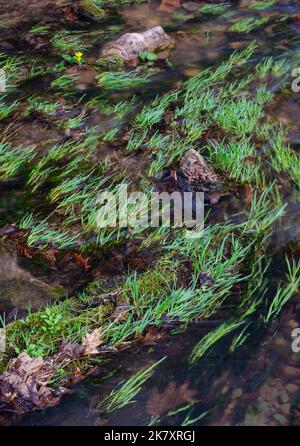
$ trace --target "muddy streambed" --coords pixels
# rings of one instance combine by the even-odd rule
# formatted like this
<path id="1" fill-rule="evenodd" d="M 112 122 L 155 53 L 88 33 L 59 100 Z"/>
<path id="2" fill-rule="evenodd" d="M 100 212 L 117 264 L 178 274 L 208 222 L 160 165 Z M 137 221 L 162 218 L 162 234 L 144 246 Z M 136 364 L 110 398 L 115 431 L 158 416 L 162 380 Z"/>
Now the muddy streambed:
<path id="1" fill-rule="evenodd" d="M 88 366 L 77 358 L 66 373 L 62 367 L 48 383 L 52 389 L 65 384 L 70 391 L 53 407 L 17 404 L 10 410 L 0 404 L 0 423 L 22 425 L 300 425 L 300 354 L 292 350 L 292 331 L 300 326 L 299 282 L 300 218 L 299 191 L 300 184 L 299 135 L 300 93 L 292 90 L 293 72 L 300 64 L 300 8 L 296 1 L 194 1 L 104 2 L 105 21 L 99 22 L 78 14 L 78 2 L 17 0 L 12 4 L 1 1 L 1 60 L 10 59 L 4 68 L 11 77 L 4 101 L 10 99 L 11 111 L 1 104 L 0 199 L 0 312 L 9 334 L 9 349 L 3 354 L 2 373 L 10 360 L 25 350 L 31 357 L 51 357 L 63 342 L 79 342 L 107 318 L 99 356 L 93 356 Z M 103 180 L 104 188 L 129 179 L 134 190 L 156 188 L 161 191 L 205 190 L 207 226 L 220 227 L 212 236 L 217 238 L 217 247 L 211 242 L 214 260 L 204 258 L 205 242 L 197 256 L 190 255 L 195 246 L 182 241 L 180 233 L 153 236 L 140 232 L 106 232 L 100 237 L 92 223 L 93 192 Z M 173 46 L 157 53 L 146 51 L 137 63 L 119 68 L 99 60 L 103 46 L 128 32 L 141 32 L 160 25 L 173 41 Z M 213 172 L 208 179 L 189 178 L 180 160 L 191 149 L 200 149 Z M 141 116 L 145 104 L 159 110 L 159 118 Z M 230 221 L 237 240 L 233 242 L 220 226 Z M 183 290 L 188 289 L 199 314 L 185 304 Z M 227 162 L 213 150 L 215 142 L 223 147 Z M 200 287 L 207 298 L 199 307 L 196 292 Z M 209 74 L 200 88 L 196 81 L 207 68 Z M 61 305 L 61 320 L 50 308 Z M 153 315 L 145 310 L 158 298 Z M 164 251 L 167 244 L 175 254 L 171 259 Z M 248 47 L 239 60 L 229 58 Z M 130 321 L 138 327 L 133 337 L 129 328 Z M 231 60 L 223 75 L 220 66 Z M 249 212 L 250 217 L 235 216 L 240 212 Z M 109 74 L 122 72 L 125 77 L 113 77 Z M 174 301 L 168 303 L 168 292 L 172 292 Z M 49 313 L 39 313 L 49 304 Z M 176 296 L 183 298 L 176 308 Z M 179 99 L 169 96 L 178 91 Z M 288 285 L 286 294 L 278 292 Z M 161 292 L 167 303 L 159 301 Z M 254 114 L 258 120 L 249 125 Z M 284 141 L 277 137 L 284 131 Z M 287 276 L 290 285 L 282 284 Z M 206 99 L 193 105 L 202 96 Z"/>

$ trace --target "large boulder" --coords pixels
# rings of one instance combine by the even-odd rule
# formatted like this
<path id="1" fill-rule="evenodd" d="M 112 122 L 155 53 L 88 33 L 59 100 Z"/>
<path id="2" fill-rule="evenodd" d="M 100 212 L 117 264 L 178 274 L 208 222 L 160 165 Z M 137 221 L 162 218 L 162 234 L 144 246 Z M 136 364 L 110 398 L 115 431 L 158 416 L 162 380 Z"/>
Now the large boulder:
<path id="1" fill-rule="evenodd" d="M 106 14 L 105 10 L 97 6 L 93 1 L 94 0 L 80 0 L 78 9 L 80 14 L 85 17 L 89 19 L 94 21 L 99 22 L 106 18 Z"/>
<path id="2" fill-rule="evenodd" d="M 102 51 L 102 56 L 108 57 L 106 56 L 118 57 L 124 60 L 125 63 L 132 65 L 136 65 L 140 54 L 145 51 L 152 52 L 171 48 L 174 44 L 173 39 L 167 35 L 161 26 L 157 26 L 141 33 L 127 33 L 117 40 L 109 43 L 105 45 Z"/>
<path id="3" fill-rule="evenodd" d="M 41 275 L 27 270 L 21 263 L 21 259 L 13 245 L 6 243 L 0 243 L 0 313 L 4 312 L 8 313 L 14 309 L 25 310 L 29 303 L 33 310 L 37 309 L 52 300 L 59 298 L 65 297 L 70 289 L 64 287 L 61 282 L 60 277 L 56 277 L 54 273 Z"/>

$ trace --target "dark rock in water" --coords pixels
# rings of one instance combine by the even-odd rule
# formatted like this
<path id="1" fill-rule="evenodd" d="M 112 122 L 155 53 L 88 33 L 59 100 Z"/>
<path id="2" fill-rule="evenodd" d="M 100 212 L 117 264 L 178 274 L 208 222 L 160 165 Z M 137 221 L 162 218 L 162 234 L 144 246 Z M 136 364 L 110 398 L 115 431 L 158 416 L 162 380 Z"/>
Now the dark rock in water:
<path id="1" fill-rule="evenodd" d="M 142 52 L 146 51 L 151 52 L 170 48 L 175 44 L 172 38 L 166 34 L 161 26 L 157 26 L 142 33 L 127 33 L 117 40 L 109 43 L 102 49 L 102 56 L 117 56 L 123 59 L 126 63 L 137 64 L 139 56 Z"/>
<path id="2" fill-rule="evenodd" d="M 116 71 L 121 70 L 124 64 L 124 61 L 120 56 L 116 55 L 107 55 L 109 56 L 104 56 L 99 58 L 95 61 L 95 65 L 98 66 L 104 70 L 111 71 Z"/>
<path id="3" fill-rule="evenodd" d="M 203 157 L 194 149 L 190 149 L 183 157 L 180 162 L 180 168 L 182 172 L 188 179 L 192 184 L 192 182 L 201 180 L 202 181 L 212 183 L 217 183 L 221 180 L 218 177 L 207 164 Z"/>
<path id="4" fill-rule="evenodd" d="M 96 5 L 93 1 L 94 0 L 81 0 L 79 4 L 79 13 L 83 16 L 94 21 L 102 21 L 106 16 L 106 11 Z"/>
<path id="5" fill-rule="evenodd" d="M 191 13 L 198 11 L 198 10 L 200 7 L 201 6 L 197 3 L 192 1 L 189 1 L 184 3 L 183 2 L 182 7 L 185 9 L 189 12 L 193 12 Z"/>
<path id="6" fill-rule="evenodd" d="M 15 249 L 12 246 L 0 245 L 0 308 L 1 312 L 9 312 L 15 308 L 23 311 L 30 304 L 32 309 L 36 309 L 46 304 L 50 300 L 60 298 L 66 296 L 68 290 L 63 287 L 55 277 L 51 276 L 51 284 L 46 282 L 50 282 L 50 278 L 38 277 L 35 276 L 20 265 L 20 260 Z"/>

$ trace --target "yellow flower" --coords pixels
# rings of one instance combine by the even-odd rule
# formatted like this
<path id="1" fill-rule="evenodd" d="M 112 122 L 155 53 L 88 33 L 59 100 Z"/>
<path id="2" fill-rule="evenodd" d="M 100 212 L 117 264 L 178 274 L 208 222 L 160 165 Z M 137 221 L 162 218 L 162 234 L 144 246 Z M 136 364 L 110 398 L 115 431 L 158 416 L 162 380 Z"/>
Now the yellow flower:
<path id="1" fill-rule="evenodd" d="M 81 52 L 76 52 L 75 55 L 76 60 L 79 64 L 82 60 L 83 53 Z"/>

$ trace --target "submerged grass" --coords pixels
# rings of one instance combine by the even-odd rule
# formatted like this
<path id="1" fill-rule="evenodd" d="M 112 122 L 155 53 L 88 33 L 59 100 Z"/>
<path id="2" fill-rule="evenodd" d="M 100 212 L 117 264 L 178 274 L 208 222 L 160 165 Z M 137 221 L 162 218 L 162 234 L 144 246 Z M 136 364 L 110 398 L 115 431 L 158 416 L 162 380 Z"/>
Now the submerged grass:
<path id="1" fill-rule="evenodd" d="M 144 85 L 149 82 L 148 75 L 141 76 L 137 74 L 133 71 L 129 72 L 102 72 L 97 78 L 99 86 L 105 89 L 110 90 L 118 90 L 129 89 L 139 87 Z"/>
<path id="2" fill-rule="evenodd" d="M 123 407 L 129 404 L 133 404 L 135 402 L 134 399 L 141 390 L 146 381 L 150 379 L 154 372 L 156 367 L 157 367 L 167 358 L 163 356 L 160 360 L 148 367 L 143 369 L 132 376 L 126 381 L 123 382 L 106 397 L 102 403 L 106 409 L 107 412 L 110 413 Z"/>
<path id="3" fill-rule="evenodd" d="M 93 252 L 95 248 L 114 245 L 123 240 L 138 239 L 143 249 L 155 246 L 156 259 L 139 273 L 131 271 L 116 284 L 108 284 L 103 280 L 94 280 L 81 294 L 56 302 L 6 326 L 8 348 L 0 367 L 4 369 L 9 359 L 24 350 L 32 356 L 48 356 L 58 349 L 61 341 L 80 342 L 86 334 L 100 326 L 104 344 L 109 348 L 132 342 L 151 325 L 159 328 L 168 323 L 184 325 L 193 320 L 215 317 L 234 299 L 234 311 L 223 324 L 207 334 L 193 350 L 191 361 L 197 361 L 219 341 L 230 334 L 234 336 L 229 349 L 239 348 L 248 337 L 252 318 L 263 304 L 267 266 L 263 262 L 273 224 L 284 214 L 284 207 L 274 191 L 278 185 L 267 187 L 272 171 L 285 171 L 299 187 L 299 160 L 296 153 L 285 143 L 283 131 L 272 134 L 270 173 L 261 160 L 260 150 L 271 130 L 265 120 L 265 107 L 274 97 L 264 80 L 270 73 L 282 75 L 284 63 L 267 59 L 260 63 L 255 72 L 245 76 L 245 68 L 258 48 L 255 41 L 240 51 L 236 51 L 218 67 L 204 69 L 176 90 L 157 97 L 149 104 L 140 106 L 138 92 L 135 98 L 126 91 L 144 86 L 150 81 L 149 76 L 135 72 L 101 72 L 96 81 L 102 91 L 96 98 L 70 96 L 64 111 L 76 106 L 76 113 L 67 119 L 55 120 L 55 128 L 69 137 L 37 154 L 34 148 L 15 147 L 4 138 L 0 146 L 0 178 L 4 180 L 23 173 L 34 205 L 42 198 L 52 211 L 25 214 L 18 226 L 27 232 L 26 245 L 43 250 L 53 246 L 64 251 L 80 244 L 81 251 Z M 98 224 L 100 205 L 97 200 L 100 191 L 118 191 L 127 184 L 131 191 L 143 187 L 149 194 L 152 189 L 148 176 L 160 175 L 164 168 L 177 169 L 179 160 L 191 147 L 207 157 L 211 166 L 225 176 L 235 188 L 244 183 L 250 184 L 255 190 L 251 206 L 243 213 L 218 224 L 206 224 L 200 238 L 190 238 L 187 230 L 171 228 L 141 229 L 100 228 Z M 73 89 L 76 78 L 66 73 L 51 82 L 51 88 L 59 90 L 51 100 L 31 95 L 26 100 L 26 116 L 35 113 L 53 118 L 60 106 L 58 95 Z M 151 375 L 157 363 L 139 373 L 111 393 L 104 401 L 109 413 L 133 401 L 143 384 Z M 298 285 L 299 266 L 293 263 L 289 268 L 288 287 L 280 287 L 265 316 L 266 322 L 273 320 L 295 292 Z M 81 44 L 78 34 L 64 32 L 53 35 L 52 44 L 59 52 L 71 52 Z M 89 119 L 95 110 L 104 115 L 115 115 L 120 119 L 104 130 L 100 125 L 89 127 Z M 16 78 L 19 66 L 15 58 L 1 60 L 6 70 L 11 72 L 12 80 Z M 16 102 L 7 106 L 4 97 L 0 107 L 0 119 L 5 119 L 20 105 Z M 112 294 L 127 306 L 123 317 L 113 317 L 116 301 Z M 201 8 L 204 13 L 223 13 L 224 4 Z M 249 31 L 262 23 L 250 21 L 239 26 Z M 136 111 L 126 126 L 119 125 L 126 113 Z M 147 161 L 141 174 L 132 162 L 141 161 Z M 48 31 L 36 29 L 32 33 Z M 187 419 L 186 425 L 194 421 Z"/>

